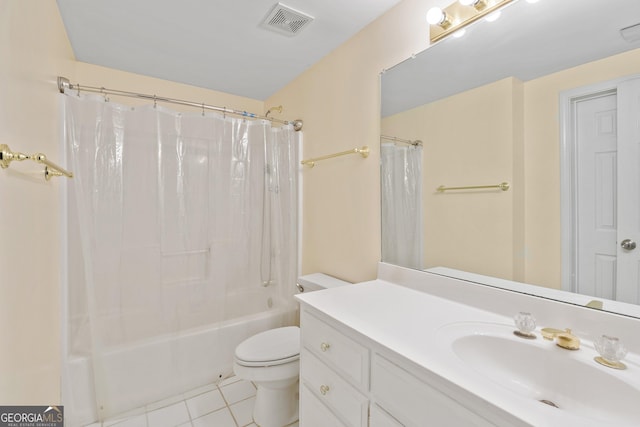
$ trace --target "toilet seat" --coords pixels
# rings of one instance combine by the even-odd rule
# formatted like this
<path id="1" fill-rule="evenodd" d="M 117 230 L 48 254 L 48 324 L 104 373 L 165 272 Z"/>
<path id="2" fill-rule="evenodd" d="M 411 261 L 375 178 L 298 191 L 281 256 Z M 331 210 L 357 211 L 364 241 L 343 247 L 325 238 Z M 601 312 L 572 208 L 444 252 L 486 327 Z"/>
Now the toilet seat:
<path id="1" fill-rule="evenodd" d="M 268 330 L 253 336 L 247 339 L 237 346 L 235 353 L 236 364 L 249 367 L 270 366 L 285 364 L 299 359 L 300 347 L 300 329 L 296 326 L 290 326 Z"/>

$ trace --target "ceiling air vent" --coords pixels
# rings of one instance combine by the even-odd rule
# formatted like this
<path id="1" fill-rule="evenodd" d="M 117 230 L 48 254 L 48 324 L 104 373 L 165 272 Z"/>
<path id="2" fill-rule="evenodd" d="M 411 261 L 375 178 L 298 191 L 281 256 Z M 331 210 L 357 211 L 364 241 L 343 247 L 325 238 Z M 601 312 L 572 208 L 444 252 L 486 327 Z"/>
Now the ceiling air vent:
<path id="1" fill-rule="evenodd" d="M 297 34 L 311 22 L 315 18 L 291 8 L 280 3 L 276 3 L 261 25 L 264 28 L 289 36 L 293 36 Z"/>
<path id="2" fill-rule="evenodd" d="M 640 41 L 640 23 L 621 29 L 620 32 L 623 39 L 630 43 Z"/>

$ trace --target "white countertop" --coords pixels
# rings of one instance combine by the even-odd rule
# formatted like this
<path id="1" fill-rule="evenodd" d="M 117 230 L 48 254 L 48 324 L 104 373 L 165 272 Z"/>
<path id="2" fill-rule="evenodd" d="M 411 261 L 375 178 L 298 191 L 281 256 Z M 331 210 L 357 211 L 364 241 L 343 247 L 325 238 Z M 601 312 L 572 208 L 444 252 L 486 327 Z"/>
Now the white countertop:
<path id="1" fill-rule="evenodd" d="M 569 425 L 574 426 L 603 426 L 603 420 L 591 420 L 576 416 L 569 412 L 553 408 L 511 392 L 499 384 L 488 381 L 486 377 L 457 361 L 451 361 L 452 352 L 443 351 L 437 340 L 438 330 L 448 324 L 462 322 L 481 322 L 513 326 L 513 319 L 381 280 L 367 282 L 295 296 L 301 303 L 319 311 L 396 354 L 464 389 L 483 400 L 506 411 L 526 423 L 537 426 Z M 555 348 L 553 343 L 539 339 L 537 345 L 554 347 L 550 351 L 566 352 L 568 358 L 591 359 L 597 354 L 588 343 L 583 343 L 584 350 L 573 352 Z M 639 375 L 640 367 L 633 365 L 628 371 L 619 371 L 614 374 L 630 376 Z M 594 385 L 594 393 L 598 393 L 597 385 Z M 618 422 L 605 425 L 623 425 Z M 602 366 L 602 370 L 612 370 Z M 515 307 L 514 314 L 519 310 Z"/>

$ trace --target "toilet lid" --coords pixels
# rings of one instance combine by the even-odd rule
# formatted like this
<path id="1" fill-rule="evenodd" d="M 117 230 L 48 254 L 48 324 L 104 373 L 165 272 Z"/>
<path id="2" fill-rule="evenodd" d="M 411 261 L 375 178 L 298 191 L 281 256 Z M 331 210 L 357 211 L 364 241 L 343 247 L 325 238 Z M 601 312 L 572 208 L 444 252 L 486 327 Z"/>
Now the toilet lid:
<path id="1" fill-rule="evenodd" d="M 255 335 L 247 339 L 237 346 L 235 353 L 236 359 L 240 362 L 274 364 L 267 362 L 287 361 L 298 356 L 300 351 L 300 329 L 296 326 L 272 329 Z"/>

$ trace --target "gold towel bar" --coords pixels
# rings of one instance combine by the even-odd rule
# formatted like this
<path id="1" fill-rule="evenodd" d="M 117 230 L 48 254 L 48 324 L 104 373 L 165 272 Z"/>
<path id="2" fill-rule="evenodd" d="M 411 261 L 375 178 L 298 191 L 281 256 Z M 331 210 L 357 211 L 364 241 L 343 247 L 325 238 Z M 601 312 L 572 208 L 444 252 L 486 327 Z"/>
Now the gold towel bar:
<path id="1" fill-rule="evenodd" d="M 31 155 L 27 155 L 23 153 L 10 151 L 11 150 L 7 144 L 0 144 L 0 167 L 4 168 L 8 168 L 11 162 L 15 160 L 18 161 L 23 161 L 29 159 L 45 165 L 44 175 L 46 180 L 48 180 L 53 176 L 65 176 L 69 178 L 73 178 L 73 173 L 68 171 L 52 162 L 48 160 L 44 154 L 40 153 L 36 153 Z"/>
<path id="2" fill-rule="evenodd" d="M 499 189 L 503 191 L 507 191 L 510 187 L 510 184 L 507 182 L 502 182 L 502 183 L 495 185 L 468 186 L 460 187 L 446 187 L 442 185 L 437 188 L 437 192 L 442 192 L 452 190 L 463 190 L 486 189 Z"/>
<path id="3" fill-rule="evenodd" d="M 423 145 L 421 140 L 412 140 L 400 138 L 393 136 L 391 136 L 381 135 L 380 138 L 386 140 L 392 141 L 394 142 L 398 142 L 414 146 L 421 146 Z"/>
<path id="4" fill-rule="evenodd" d="M 369 146 L 364 146 L 360 148 L 356 148 L 349 150 L 337 153 L 315 158 L 304 160 L 301 161 L 301 164 L 310 167 L 315 167 L 315 162 L 349 154 L 360 154 L 364 158 L 368 157 L 369 153 Z"/>

